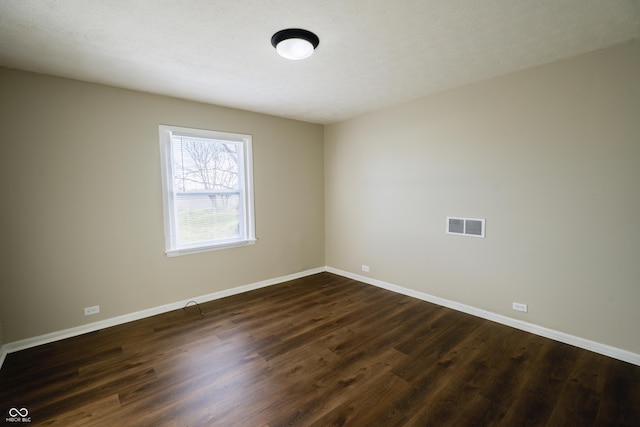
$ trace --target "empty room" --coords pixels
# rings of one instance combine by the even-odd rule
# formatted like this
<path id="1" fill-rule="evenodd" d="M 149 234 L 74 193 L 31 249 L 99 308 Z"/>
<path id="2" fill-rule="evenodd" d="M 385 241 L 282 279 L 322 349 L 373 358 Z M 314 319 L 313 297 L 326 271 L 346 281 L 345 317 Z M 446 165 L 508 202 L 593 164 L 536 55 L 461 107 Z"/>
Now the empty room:
<path id="1" fill-rule="evenodd" d="M 7 425 L 114 426 L 640 426 L 640 0 L 321 1 L 4 0 L 0 1 L 0 237 L 0 421 Z"/>

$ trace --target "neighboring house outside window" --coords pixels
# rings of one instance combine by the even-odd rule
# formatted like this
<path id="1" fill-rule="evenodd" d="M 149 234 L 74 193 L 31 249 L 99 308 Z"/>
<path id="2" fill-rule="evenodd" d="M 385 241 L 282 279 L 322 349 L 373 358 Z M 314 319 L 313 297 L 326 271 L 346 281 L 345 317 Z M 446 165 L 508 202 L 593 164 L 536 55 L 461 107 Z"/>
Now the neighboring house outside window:
<path id="1" fill-rule="evenodd" d="M 159 129 L 161 150 L 166 251 L 167 256 L 255 243 L 253 201 L 252 158 L 252 137 L 247 135 L 160 125 Z"/>

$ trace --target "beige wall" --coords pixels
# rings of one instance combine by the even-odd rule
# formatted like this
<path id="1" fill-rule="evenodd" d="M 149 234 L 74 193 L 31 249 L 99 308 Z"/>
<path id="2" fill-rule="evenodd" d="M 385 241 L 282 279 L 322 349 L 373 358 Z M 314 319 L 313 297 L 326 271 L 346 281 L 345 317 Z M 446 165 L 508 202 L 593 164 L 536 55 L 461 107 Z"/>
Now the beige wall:
<path id="1" fill-rule="evenodd" d="M 640 165 L 640 44 L 628 44 L 457 89 L 325 127 L 241 111 L 0 68 L 0 190 L 3 197 L 0 212 L 0 319 L 5 343 L 31 337 L 325 265 L 360 274 L 360 264 L 369 264 L 371 277 L 638 353 L 637 326 L 640 320 Z M 158 123 L 253 134 L 257 245 L 172 258 L 164 256 Z M 464 238 L 444 234 L 446 215 L 487 218 L 487 239 Z M 510 310 L 512 300 L 529 304 L 529 314 Z M 100 304 L 101 314 L 84 318 L 82 308 Z"/>
<path id="2" fill-rule="evenodd" d="M 0 68 L 0 119 L 1 123 L 0 190 L 2 196 L 0 262 L 0 320 L 7 343 L 267 279 L 324 266 L 323 169 L 323 126 L 157 96 Z M 257 245 L 170 258 L 164 255 L 164 244 L 158 132 L 158 124 L 165 124 L 253 134 Z M 84 318 L 83 307 L 100 304 L 101 314 Z"/>
<path id="3" fill-rule="evenodd" d="M 635 42 L 464 87 L 325 127 L 325 218 L 326 265 L 455 301 L 640 354 L 640 168 L 640 43 Z M 445 216 L 486 217 L 486 239 L 445 235 Z M 528 314 L 511 310 L 512 300 L 530 305 Z M 362 273 L 361 264 L 370 265 L 370 273 Z"/>

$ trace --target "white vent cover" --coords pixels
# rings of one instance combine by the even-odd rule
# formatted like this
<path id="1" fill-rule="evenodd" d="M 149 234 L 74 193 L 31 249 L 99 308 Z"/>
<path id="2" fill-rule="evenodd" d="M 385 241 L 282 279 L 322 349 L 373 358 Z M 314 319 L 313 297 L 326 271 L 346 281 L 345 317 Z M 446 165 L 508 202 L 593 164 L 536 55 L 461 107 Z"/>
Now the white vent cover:
<path id="1" fill-rule="evenodd" d="M 447 217 L 446 233 L 452 234 L 484 238 L 485 236 L 485 219 L 452 217 Z"/>

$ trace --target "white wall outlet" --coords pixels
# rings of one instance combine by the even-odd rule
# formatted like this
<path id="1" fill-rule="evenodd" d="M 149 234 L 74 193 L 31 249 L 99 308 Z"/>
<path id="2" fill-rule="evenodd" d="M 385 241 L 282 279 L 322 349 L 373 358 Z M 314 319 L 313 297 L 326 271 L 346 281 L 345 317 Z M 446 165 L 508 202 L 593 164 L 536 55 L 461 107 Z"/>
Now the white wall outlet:
<path id="1" fill-rule="evenodd" d="M 97 305 L 95 306 L 84 308 L 84 315 L 86 316 L 98 314 L 100 311 L 100 307 L 101 306 Z"/>
<path id="2" fill-rule="evenodd" d="M 369 266 L 367 265 L 362 265 L 362 271 L 365 272 L 369 272 Z"/>
<path id="3" fill-rule="evenodd" d="M 526 312 L 528 311 L 528 307 L 527 304 L 526 304 L 514 302 L 512 304 L 512 308 L 517 311 Z"/>

